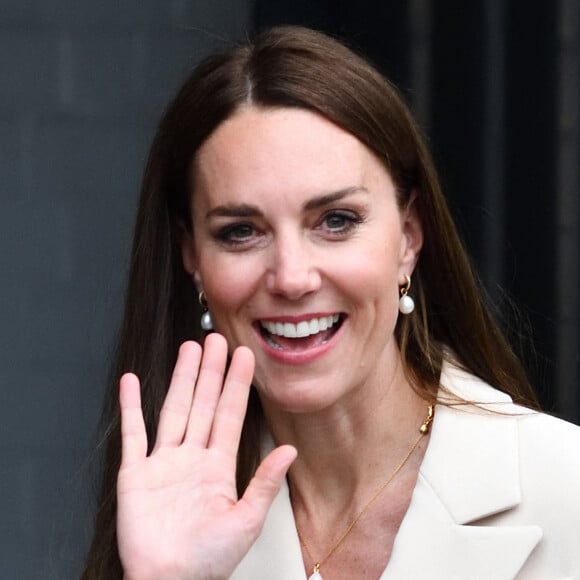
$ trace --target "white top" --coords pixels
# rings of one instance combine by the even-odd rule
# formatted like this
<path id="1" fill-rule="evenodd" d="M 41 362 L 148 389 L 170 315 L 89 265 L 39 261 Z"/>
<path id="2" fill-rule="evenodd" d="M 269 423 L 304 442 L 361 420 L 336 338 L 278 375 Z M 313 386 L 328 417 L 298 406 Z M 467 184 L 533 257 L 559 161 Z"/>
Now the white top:
<path id="1" fill-rule="evenodd" d="M 444 364 L 440 383 L 454 394 L 498 412 L 491 412 L 473 406 L 437 407 L 429 441 L 409 507 L 396 537 L 390 561 L 379 580 L 506 580 L 515 578 L 528 580 L 573 579 L 580 580 L 580 428 L 564 421 L 514 405 L 509 396 L 449 364 Z M 233 580 L 307 580 L 290 502 L 288 486 L 284 484 L 270 510 L 260 537 L 232 575 Z"/>

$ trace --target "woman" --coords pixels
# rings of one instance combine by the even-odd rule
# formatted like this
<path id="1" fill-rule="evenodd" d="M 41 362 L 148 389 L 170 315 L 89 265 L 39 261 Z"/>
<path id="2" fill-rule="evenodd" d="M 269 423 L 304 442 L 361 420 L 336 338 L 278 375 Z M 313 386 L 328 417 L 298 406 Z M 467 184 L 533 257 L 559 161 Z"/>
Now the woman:
<path id="1" fill-rule="evenodd" d="M 237 578 L 446 578 L 571 578 L 580 575 L 579 545 L 580 433 L 576 427 L 530 410 L 536 405 L 524 372 L 486 308 L 446 206 L 428 153 L 412 117 L 394 88 L 364 61 L 337 42 L 317 32 L 291 27 L 267 30 L 251 43 L 205 59 L 185 84 L 161 122 L 147 165 L 137 222 L 125 318 L 109 401 L 105 473 L 95 532 L 84 578 Z M 121 374 L 120 401 L 118 405 L 116 380 Z"/>

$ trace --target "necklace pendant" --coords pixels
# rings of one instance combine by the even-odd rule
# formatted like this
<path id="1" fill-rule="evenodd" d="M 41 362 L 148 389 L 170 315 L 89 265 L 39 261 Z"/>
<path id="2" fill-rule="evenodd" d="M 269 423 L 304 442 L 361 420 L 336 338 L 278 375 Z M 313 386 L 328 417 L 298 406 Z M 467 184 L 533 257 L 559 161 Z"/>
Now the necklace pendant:
<path id="1" fill-rule="evenodd" d="M 317 562 L 315 562 L 313 568 L 313 572 L 310 576 L 308 580 L 323 580 L 323 579 L 320 573 L 319 574 L 320 564 Z"/>

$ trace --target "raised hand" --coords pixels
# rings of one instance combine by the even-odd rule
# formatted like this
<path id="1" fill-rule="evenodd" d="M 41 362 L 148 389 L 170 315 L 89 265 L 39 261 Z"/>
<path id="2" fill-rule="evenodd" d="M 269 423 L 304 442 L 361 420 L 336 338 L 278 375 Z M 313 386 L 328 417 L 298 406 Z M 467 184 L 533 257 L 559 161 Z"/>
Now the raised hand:
<path id="1" fill-rule="evenodd" d="M 141 407 L 139 380 L 134 374 L 126 374 L 120 380 L 120 397 L 122 429 L 122 459 L 117 488 L 118 502 L 117 531 L 119 551 L 126 580 L 191 580 L 228 578 L 259 535 L 268 510 L 296 453 L 292 446 L 277 447 L 262 463 L 241 499 L 237 497 L 235 481 L 236 457 L 254 366 L 254 356 L 248 348 L 240 347 L 235 350 L 226 376 L 227 345 L 222 335 L 212 334 L 206 338 L 203 353 L 198 343 L 188 342 L 182 345 L 161 414 L 154 449 L 147 457 L 147 440 Z"/>

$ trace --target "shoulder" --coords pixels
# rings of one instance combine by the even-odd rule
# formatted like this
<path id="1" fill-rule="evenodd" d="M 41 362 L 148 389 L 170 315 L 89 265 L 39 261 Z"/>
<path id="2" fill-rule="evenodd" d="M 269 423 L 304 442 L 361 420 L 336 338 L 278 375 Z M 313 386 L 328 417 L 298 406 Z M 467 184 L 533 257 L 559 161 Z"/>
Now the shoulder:
<path id="1" fill-rule="evenodd" d="M 447 362 L 443 368 L 441 378 L 442 393 L 440 397 L 442 403 L 454 406 L 458 400 L 457 411 L 477 415 L 478 419 L 490 424 L 511 422 L 516 426 L 521 465 L 530 468 L 550 465 L 555 469 L 561 467 L 570 475 L 575 475 L 580 479 L 580 426 L 571 423 L 545 413 L 536 411 L 514 404 L 509 396 L 487 384 L 479 378 Z"/>
<path id="2" fill-rule="evenodd" d="M 512 525 L 524 522 L 536 522 L 542 527 L 542 539 L 522 573 L 523 578 L 532 577 L 530 570 L 543 570 L 544 577 L 549 577 L 548 572 L 562 566 L 562 574 L 580 574 L 580 527 L 578 523 L 580 519 L 580 427 L 543 413 L 535 413 L 517 417 L 518 430 L 521 502 L 513 514 Z"/>
<path id="3" fill-rule="evenodd" d="M 552 416 L 515 405 L 509 396 L 495 389 L 480 379 L 455 367 L 446 364 L 441 377 L 442 405 L 438 406 L 439 424 L 433 432 L 437 464 L 447 463 L 444 470 L 430 466 L 440 479 L 433 478 L 449 506 L 456 503 L 455 513 L 488 526 L 519 528 L 532 525 L 541 529 L 542 538 L 522 570 L 522 579 L 554 577 L 556 570 L 562 577 L 580 573 L 580 466 L 580 427 Z M 454 479 L 461 477 L 461 485 L 453 485 Z M 455 499 L 462 493 L 465 497 L 463 503 Z M 477 506 L 486 507 L 486 516 Z M 455 477 L 450 484 L 449 472 Z"/>
<path id="4" fill-rule="evenodd" d="M 576 509 L 580 518 L 580 427 L 562 420 L 543 413 L 534 413 L 517 416 L 522 484 L 528 487 L 539 487 L 551 500 L 552 506 L 562 500 L 568 505 L 572 496 L 577 498 Z"/>
<path id="5" fill-rule="evenodd" d="M 480 379 L 448 363 L 443 369 L 441 383 L 444 388 L 443 403 L 451 405 L 449 415 L 456 416 L 445 424 L 455 431 L 455 425 L 465 421 L 473 425 L 469 438 L 464 440 L 464 445 L 471 446 L 475 438 L 479 449 L 486 449 L 497 459 L 509 448 L 511 457 L 519 472 L 522 506 L 547 516 L 551 513 L 567 520 L 572 514 L 580 520 L 580 427 L 544 413 L 531 410 L 514 404 L 508 395 L 495 389 Z M 498 459 L 488 465 L 495 475 L 502 470 L 501 463 Z M 455 407 L 450 400 L 454 397 L 468 402 Z"/>
<path id="6" fill-rule="evenodd" d="M 565 451 L 573 449 L 577 450 L 580 443 L 580 426 L 574 424 L 558 418 L 549 414 L 541 412 L 527 412 L 518 417 L 519 427 L 521 435 L 534 444 L 542 447 L 558 444 L 561 450 Z"/>

